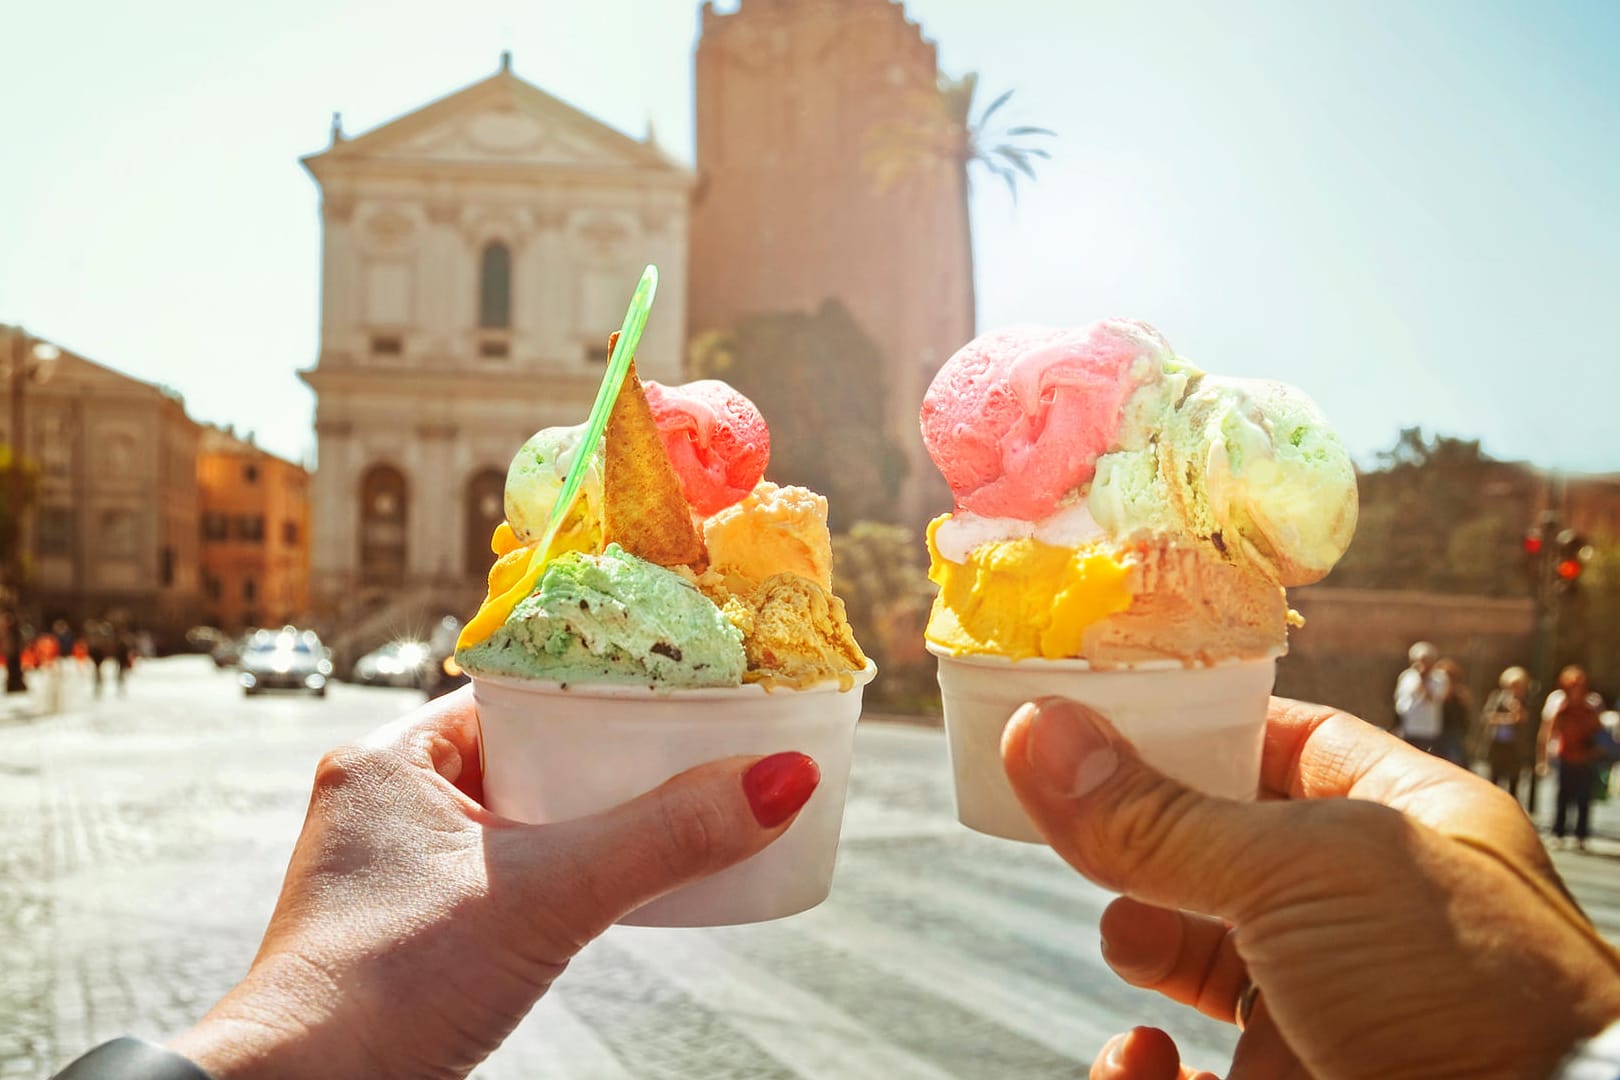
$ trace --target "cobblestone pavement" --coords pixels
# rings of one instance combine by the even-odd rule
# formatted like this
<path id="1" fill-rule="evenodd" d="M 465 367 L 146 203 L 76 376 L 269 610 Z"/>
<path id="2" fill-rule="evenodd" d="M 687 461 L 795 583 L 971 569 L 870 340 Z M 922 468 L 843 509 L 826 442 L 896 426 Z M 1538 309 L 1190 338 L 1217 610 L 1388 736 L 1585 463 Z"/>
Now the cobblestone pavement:
<path id="1" fill-rule="evenodd" d="M 1098 957 L 1096 924 L 1107 895 L 1080 880 L 1044 849 L 983 838 L 953 824 L 943 742 L 936 730 L 869 722 L 862 727 L 833 898 L 814 911 L 772 924 L 708 930 L 617 928 L 586 949 L 552 992 L 476 1075 L 485 1078 L 886 1078 L 1075 1077 L 1109 1033 L 1142 1021 L 1171 1028 L 1194 1060 L 1216 1062 L 1230 1049 L 1231 1030 L 1117 982 Z M 214 672 L 206 660 L 183 658 L 143 664 L 124 699 L 92 701 L 86 683 L 69 685 L 66 713 L 42 719 L 14 700 L 0 703 L 0 1077 L 45 1077 L 88 1046 L 124 1032 L 162 1039 L 193 1020 L 245 971 L 274 900 L 320 752 L 414 706 L 413 692 L 334 686 L 328 699 L 240 697 L 228 672 Z M 1594 856 L 1557 855 L 1576 893 L 1612 938 L 1620 931 L 1620 845 L 1605 838 Z M 1620 816 L 1599 814 L 1604 837 Z"/>

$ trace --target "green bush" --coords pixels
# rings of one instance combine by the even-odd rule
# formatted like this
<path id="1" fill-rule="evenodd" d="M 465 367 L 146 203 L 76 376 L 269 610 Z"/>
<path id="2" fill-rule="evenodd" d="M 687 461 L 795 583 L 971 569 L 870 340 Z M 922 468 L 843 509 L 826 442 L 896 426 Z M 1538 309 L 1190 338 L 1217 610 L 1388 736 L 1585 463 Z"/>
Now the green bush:
<path id="1" fill-rule="evenodd" d="M 940 710 L 935 661 L 925 648 L 923 634 L 935 590 L 927 577 L 926 551 L 920 537 L 905 527 L 860 520 L 847 532 L 833 536 L 835 592 L 844 600 L 857 639 L 879 668 L 879 677 L 867 691 L 867 702 L 878 709 L 900 712 L 938 715 Z"/>

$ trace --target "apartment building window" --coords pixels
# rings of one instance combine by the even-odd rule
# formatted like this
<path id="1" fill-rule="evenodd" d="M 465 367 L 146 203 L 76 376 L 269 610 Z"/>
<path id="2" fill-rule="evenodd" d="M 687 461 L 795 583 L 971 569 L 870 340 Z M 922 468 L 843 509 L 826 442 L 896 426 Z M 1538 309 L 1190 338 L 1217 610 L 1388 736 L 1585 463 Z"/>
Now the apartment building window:
<path id="1" fill-rule="evenodd" d="M 225 514 L 212 512 L 203 514 L 201 520 L 202 540 L 212 542 L 223 541 L 229 538 L 229 519 Z"/>
<path id="2" fill-rule="evenodd" d="M 370 352 L 375 356 L 397 357 L 403 354 L 403 338 L 397 335 L 373 335 L 370 340 Z"/>
<path id="3" fill-rule="evenodd" d="M 242 587 L 242 598 L 244 602 L 251 603 L 256 602 L 258 592 L 256 580 L 252 577 L 248 577 L 243 580 Z"/>
<path id="4" fill-rule="evenodd" d="M 161 585 L 167 587 L 174 585 L 176 561 L 176 554 L 173 546 L 164 546 L 160 552 L 160 560 L 159 575 Z"/>
<path id="5" fill-rule="evenodd" d="M 259 469 L 257 463 L 249 463 L 243 466 L 243 479 L 245 483 L 252 485 L 257 483 L 259 479 Z"/>
<path id="6" fill-rule="evenodd" d="M 610 349 L 604 344 L 595 344 L 586 346 L 586 358 L 588 363 L 595 365 L 606 365 L 611 357 Z"/>
<path id="7" fill-rule="evenodd" d="M 288 520 L 283 522 L 282 537 L 283 543 L 288 546 L 295 546 L 299 541 L 299 535 L 300 531 L 298 522 L 292 520 Z"/>
<path id="8" fill-rule="evenodd" d="M 205 594 L 210 601 L 217 602 L 222 598 L 223 590 L 221 580 L 212 574 L 204 574 L 203 583 Z M 217 617 L 214 625 L 218 624 Z"/>
<path id="9" fill-rule="evenodd" d="M 264 539 L 264 519 L 262 515 L 244 515 L 236 518 L 235 523 L 236 538 L 243 541 L 258 543 L 262 543 Z"/>
<path id="10" fill-rule="evenodd" d="M 56 507 L 46 507 L 41 509 L 38 520 L 38 549 L 41 556 L 53 556 L 72 555 L 75 544 L 75 513 L 72 508 Z"/>

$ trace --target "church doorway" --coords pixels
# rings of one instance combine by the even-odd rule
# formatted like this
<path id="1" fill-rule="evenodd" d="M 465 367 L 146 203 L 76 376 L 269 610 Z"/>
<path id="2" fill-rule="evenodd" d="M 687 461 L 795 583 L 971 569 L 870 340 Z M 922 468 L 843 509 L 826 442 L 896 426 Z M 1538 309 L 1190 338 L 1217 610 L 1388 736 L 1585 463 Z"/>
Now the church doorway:
<path id="1" fill-rule="evenodd" d="M 469 577 L 482 579 L 486 577 L 494 559 L 490 545 L 490 539 L 495 529 L 504 519 L 504 500 L 505 472 L 493 469 L 486 469 L 476 474 L 466 488 L 464 551 L 464 573 Z"/>
<path id="2" fill-rule="evenodd" d="M 404 583 L 407 566 L 408 491 L 404 474 L 392 465 L 372 465 L 362 476 L 361 488 L 360 573 L 362 584 L 376 586 L 399 586 Z"/>

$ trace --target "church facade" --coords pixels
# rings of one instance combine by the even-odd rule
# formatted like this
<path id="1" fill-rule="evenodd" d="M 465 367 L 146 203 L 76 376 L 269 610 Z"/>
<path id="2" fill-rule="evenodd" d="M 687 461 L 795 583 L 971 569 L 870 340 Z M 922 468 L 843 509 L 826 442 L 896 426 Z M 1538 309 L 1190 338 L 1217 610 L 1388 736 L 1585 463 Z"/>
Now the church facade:
<path id="1" fill-rule="evenodd" d="M 539 427 L 581 422 L 589 411 L 607 359 L 606 338 L 617 327 L 644 264 L 657 263 L 661 276 L 658 300 L 637 356 L 645 377 L 679 382 L 685 334 L 687 231 L 692 174 L 652 144 L 620 133 L 515 76 L 505 55 L 495 75 L 355 138 L 345 137 L 335 121 L 331 146 L 303 160 L 320 190 L 323 231 L 320 347 L 316 363 L 301 375 L 317 395 L 318 468 L 312 486 L 312 587 L 314 603 L 333 622 L 361 635 L 395 628 L 364 626 L 365 621 L 397 622 L 436 610 L 463 612 L 476 602 L 490 563 L 489 535 L 501 519 L 505 470 L 515 448 Z"/>

